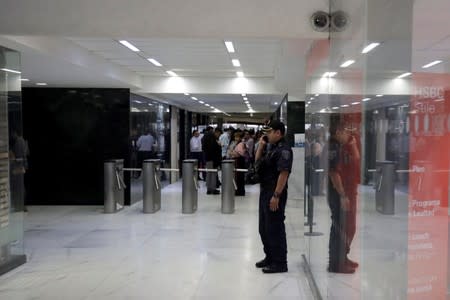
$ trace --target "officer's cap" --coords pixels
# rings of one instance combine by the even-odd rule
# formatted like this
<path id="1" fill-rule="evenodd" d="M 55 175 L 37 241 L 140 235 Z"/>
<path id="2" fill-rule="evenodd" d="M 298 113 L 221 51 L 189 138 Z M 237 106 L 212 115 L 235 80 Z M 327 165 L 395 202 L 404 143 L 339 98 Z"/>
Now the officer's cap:
<path id="1" fill-rule="evenodd" d="M 267 125 L 263 126 L 262 130 L 263 132 L 267 132 L 271 130 L 277 131 L 275 130 L 280 130 L 281 134 L 284 135 L 285 133 L 285 127 L 284 123 L 277 120 L 271 120 Z"/>

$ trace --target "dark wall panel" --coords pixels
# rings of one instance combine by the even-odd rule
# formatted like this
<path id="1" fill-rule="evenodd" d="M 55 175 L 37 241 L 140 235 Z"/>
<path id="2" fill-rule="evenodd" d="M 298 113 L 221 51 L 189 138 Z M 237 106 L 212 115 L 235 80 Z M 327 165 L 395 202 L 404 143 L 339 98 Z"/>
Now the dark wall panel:
<path id="1" fill-rule="evenodd" d="M 293 147 L 294 145 L 294 134 L 299 133 L 305 133 L 305 102 L 287 102 L 287 131 L 286 138 L 289 144 Z"/>
<path id="2" fill-rule="evenodd" d="M 29 141 L 30 157 L 30 165 L 28 177 L 26 203 L 44 205 L 103 205 L 103 160 L 113 158 L 124 158 L 127 166 L 129 158 L 129 149 L 128 145 L 130 120 L 129 105 L 130 94 L 128 89 L 81 89 L 59 88 L 23 88 L 23 106 L 24 136 Z M 129 203 L 129 191 L 126 191 L 125 203 Z M 128 184 L 129 178 L 125 178 Z"/>

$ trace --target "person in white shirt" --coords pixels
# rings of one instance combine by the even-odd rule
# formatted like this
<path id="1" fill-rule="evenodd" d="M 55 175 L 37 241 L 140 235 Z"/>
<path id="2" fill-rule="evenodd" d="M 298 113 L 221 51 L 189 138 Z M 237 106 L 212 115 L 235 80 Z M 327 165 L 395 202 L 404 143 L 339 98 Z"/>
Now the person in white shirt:
<path id="1" fill-rule="evenodd" d="M 153 149 L 155 142 L 155 138 L 151 135 L 150 130 L 146 130 L 146 134 L 140 136 L 136 143 L 136 145 L 138 149 L 138 164 L 140 168 L 142 168 L 142 164 L 144 160 L 153 158 L 154 157 L 153 153 Z"/>
<path id="2" fill-rule="evenodd" d="M 198 163 L 198 167 L 202 167 L 204 163 L 203 153 L 202 146 L 202 138 L 199 133 L 198 130 L 194 130 L 192 134 L 192 136 L 190 140 L 190 158 L 193 159 L 197 159 Z M 200 173 L 199 172 L 198 179 L 200 180 L 204 180 L 200 177 Z"/>
<path id="3" fill-rule="evenodd" d="M 226 159 L 228 147 L 230 142 L 230 130 L 226 128 L 225 127 L 224 132 L 219 138 L 219 142 L 221 146 L 222 152 L 222 159 Z"/>

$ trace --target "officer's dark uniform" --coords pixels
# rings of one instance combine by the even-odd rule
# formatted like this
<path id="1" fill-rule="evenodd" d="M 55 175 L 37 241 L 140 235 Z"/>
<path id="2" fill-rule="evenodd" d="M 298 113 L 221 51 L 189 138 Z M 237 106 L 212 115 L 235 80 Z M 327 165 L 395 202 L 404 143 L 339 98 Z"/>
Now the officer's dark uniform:
<path id="1" fill-rule="evenodd" d="M 261 186 L 260 190 L 259 207 L 259 231 L 264 248 L 264 251 L 269 262 L 279 265 L 287 265 L 287 249 L 285 225 L 284 223 L 285 217 L 285 209 L 287 197 L 287 183 L 279 197 L 279 209 L 275 211 L 270 210 L 270 201 L 274 193 L 279 175 L 281 171 L 291 172 L 293 155 L 291 147 L 288 146 L 283 137 L 278 143 L 270 146 L 270 150 L 268 150 L 258 162 L 258 172 Z"/>

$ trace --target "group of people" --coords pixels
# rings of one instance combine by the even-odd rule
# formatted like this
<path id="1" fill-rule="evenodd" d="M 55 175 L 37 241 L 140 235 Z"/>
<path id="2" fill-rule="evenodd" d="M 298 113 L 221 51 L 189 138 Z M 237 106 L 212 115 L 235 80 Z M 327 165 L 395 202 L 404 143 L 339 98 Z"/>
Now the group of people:
<path id="1" fill-rule="evenodd" d="M 255 148 L 255 132 L 252 130 L 244 130 L 229 128 L 224 129 L 223 131 L 219 128 L 213 128 L 208 126 L 201 135 L 198 130 L 194 130 L 190 142 L 190 158 L 197 159 L 199 163 L 199 167 L 205 167 L 208 169 L 215 169 L 219 167 L 223 159 L 231 159 L 235 160 L 235 167 L 242 169 L 247 168 L 251 169 L 254 163 Z M 221 184 L 216 173 L 210 172 L 202 172 L 203 178 L 199 176 L 199 180 L 206 180 L 207 194 L 220 194 L 219 186 Z M 235 196 L 245 196 L 245 186 L 246 182 L 250 182 L 249 178 L 244 172 L 236 172 L 235 179 L 237 188 L 235 192 Z"/>

